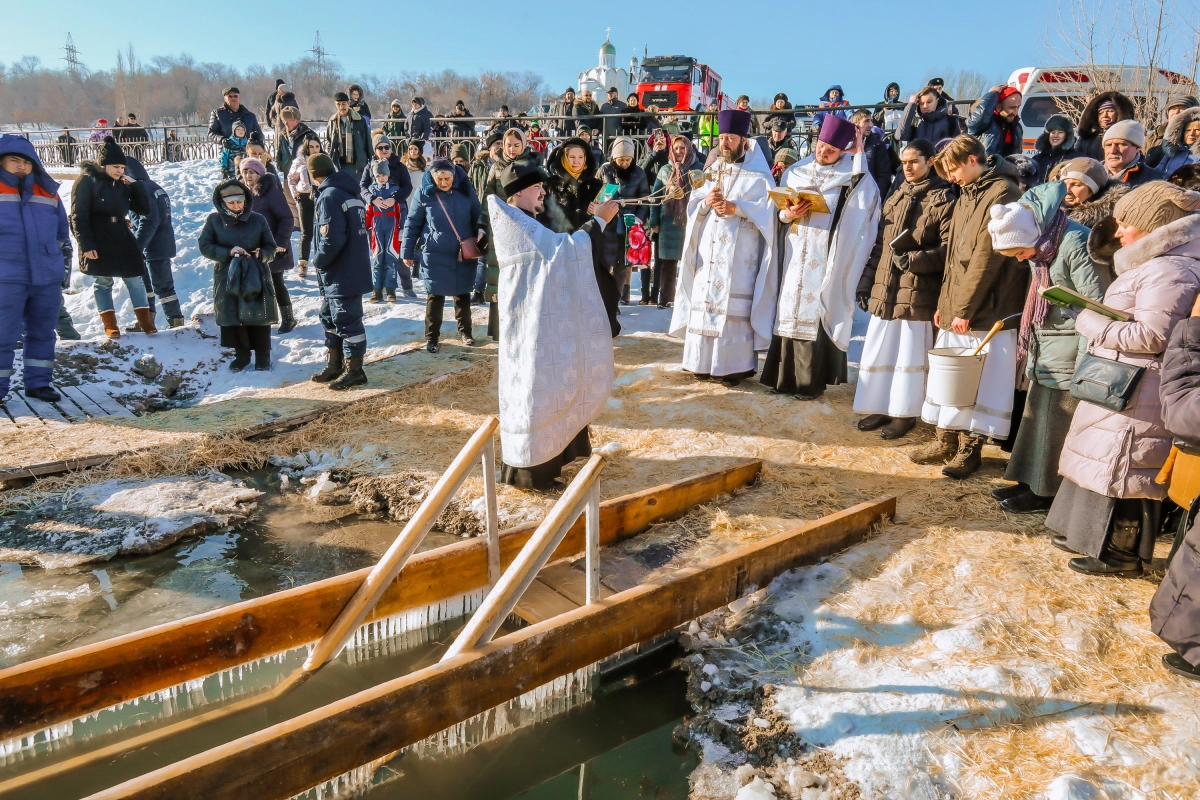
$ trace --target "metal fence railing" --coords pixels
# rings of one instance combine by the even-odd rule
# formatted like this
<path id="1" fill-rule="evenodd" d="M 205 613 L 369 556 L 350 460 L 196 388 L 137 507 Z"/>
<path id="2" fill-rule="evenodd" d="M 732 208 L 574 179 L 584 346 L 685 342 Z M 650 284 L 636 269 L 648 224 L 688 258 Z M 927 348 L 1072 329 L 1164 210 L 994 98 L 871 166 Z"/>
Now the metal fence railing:
<path id="1" fill-rule="evenodd" d="M 541 126 L 540 143 L 547 152 L 563 140 L 580 125 L 586 125 L 594 131 L 593 140 L 607 154 L 614 138 L 620 135 L 630 136 L 636 142 L 638 160 L 644 155 L 647 141 L 652 131 L 674 123 L 681 133 L 690 134 L 699 148 L 706 149 L 706 113 L 668 111 L 655 114 L 644 112 L 633 114 L 570 116 L 547 114 L 517 118 L 474 117 L 468 118 L 434 118 L 434 135 L 428 140 L 436 155 L 449 157 L 457 145 L 465 143 L 471 157 L 482 147 L 489 133 L 497 129 L 520 124 L 527 129 L 535 122 Z M 120 141 L 123 149 L 146 164 L 219 158 L 221 145 L 210 138 L 206 125 L 158 125 L 132 131 L 120 129 L 111 132 L 128 138 L 132 133 L 140 139 Z M 88 128 L 43 129 L 20 132 L 31 140 L 44 164 L 50 167 L 70 168 L 98 155 L 102 132 Z M 788 136 L 791 146 L 802 154 L 810 151 L 817 133 L 812 124 L 813 115 L 822 110 L 819 106 L 807 105 L 781 111 L 772 109 L 751 111 L 761 136 L 770 134 L 765 122 L 769 116 L 787 113 L 795 119 L 795 126 Z M 398 153 L 406 143 L 404 133 L 407 126 L 403 120 L 377 118 L 372 120 L 373 129 L 387 128 Z M 306 120 L 307 125 L 324 138 L 329 120 Z M 839 106 L 840 111 L 877 110 L 877 104 Z M 263 129 L 268 148 L 274 151 L 275 130 Z M 889 110 L 903 109 L 904 103 L 884 105 Z M 468 135 L 460 131 L 468 124 L 472 130 Z"/>

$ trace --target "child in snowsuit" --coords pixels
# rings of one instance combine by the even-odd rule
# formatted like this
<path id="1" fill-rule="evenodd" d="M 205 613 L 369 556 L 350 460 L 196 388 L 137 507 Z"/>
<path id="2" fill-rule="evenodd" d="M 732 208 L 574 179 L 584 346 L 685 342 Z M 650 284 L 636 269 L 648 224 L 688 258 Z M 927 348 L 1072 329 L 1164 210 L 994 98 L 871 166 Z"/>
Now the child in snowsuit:
<path id="1" fill-rule="evenodd" d="M 236 179 L 238 164 L 241 158 L 245 155 L 248 138 L 245 125 L 237 121 L 232 128 L 232 136 L 227 139 L 223 145 L 220 160 L 222 175 L 222 180 Z"/>
<path id="2" fill-rule="evenodd" d="M 387 302 L 396 302 L 397 274 L 400 279 L 406 297 L 415 298 L 410 269 L 399 260 L 400 246 L 400 235 L 407 209 L 406 204 L 395 199 L 400 187 L 390 179 L 390 169 L 387 160 L 381 159 L 374 164 L 374 181 L 367 189 L 368 200 L 366 222 L 370 236 L 373 291 L 369 303 L 383 303 L 385 290 Z"/>

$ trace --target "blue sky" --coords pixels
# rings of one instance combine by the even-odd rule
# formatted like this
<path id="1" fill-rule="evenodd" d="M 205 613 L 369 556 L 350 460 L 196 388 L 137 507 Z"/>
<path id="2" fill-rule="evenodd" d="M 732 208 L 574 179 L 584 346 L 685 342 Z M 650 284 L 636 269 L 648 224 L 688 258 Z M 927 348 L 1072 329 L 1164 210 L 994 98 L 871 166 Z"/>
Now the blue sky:
<path id="1" fill-rule="evenodd" d="M 61 65 L 63 42 L 71 31 L 85 63 L 95 69 L 113 67 L 117 51 L 132 42 L 140 59 L 187 52 L 200 61 L 270 65 L 294 60 L 312 45 L 315 30 L 321 31 L 325 46 L 351 75 L 385 74 L 449 68 L 468 73 L 484 69 L 536 71 L 558 92 L 574 80 L 580 70 L 595 65 L 606 27 L 611 27 L 620 66 L 648 45 L 651 54 L 688 54 L 710 64 L 723 76 L 726 93 L 766 97 L 785 90 L 794 102 L 814 102 L 830 83 L 842 83 L 851 102 L 875 102 L 890 79 L 899 81 L 906 96 L 932 69 L 974 69 L 997 79 L 1044 58 L 1047 4 L 1026 0 L 1009 0 L 1003 5 L 935 0 L 916 4 L 859 0 L 782 4 L 796 11 L 780 11 L 781 4 L 696 0 L 688 4 L 610 0 L 597 4 L 568 3 L 352 2 L 321 0 L 172 0 L 137 4 L 136 12 L 123 15 L 117 7 L 92 0 L 52 0 L 48 3 L 15 2 L 4 12 L 7 35 L 0 42 L 0 62 L 35 54 L 47 64 Z M 535 11 L 553 9 L 546 20 Z"/>

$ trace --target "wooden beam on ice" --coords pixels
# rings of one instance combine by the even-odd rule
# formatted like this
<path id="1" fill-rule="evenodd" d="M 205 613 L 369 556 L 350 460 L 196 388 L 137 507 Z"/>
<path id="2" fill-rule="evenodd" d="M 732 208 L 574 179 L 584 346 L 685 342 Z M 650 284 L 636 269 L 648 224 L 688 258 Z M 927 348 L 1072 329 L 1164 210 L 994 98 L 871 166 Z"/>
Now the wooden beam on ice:
<path id="1" fill-rule="evenodd" d="M 0 670 L 0 741 L 62 723 L 135 698 L 318 640 L 349 600 L 370 570 L 364 569 Z M 601 544 L 612 544 L 637 534 L 656 522 L 677 518 L 695 506 L 750 483 L 758 477 L 763 462 L 755 460 L 610 500 L 601 505 Z M 414 555 L 380 602 L 368 621 L 472 592 L 487 584 L 487 545 L 481 537 Z M 507 567 L 537 527 L 534 522 L 501 533 L 501 560 Z M 551 558 L 558 559 L 584 551 L 584 520 L 582 515 Z"/>
<path id="2" fill-rule="evenodd" d="M 707 563 L 639 586 L 498 639 L 449 660 L 383 684 L 92 795 L 89 800 L 227 800 L 287 798 L 359 766 L 385 756 L 529 691 L 716 609 L 761 586 L 788 569 L 811 564 L 862 540 L 876 521 L 895 512 L 895 497 L 882 497 L 742 547 Z"/>

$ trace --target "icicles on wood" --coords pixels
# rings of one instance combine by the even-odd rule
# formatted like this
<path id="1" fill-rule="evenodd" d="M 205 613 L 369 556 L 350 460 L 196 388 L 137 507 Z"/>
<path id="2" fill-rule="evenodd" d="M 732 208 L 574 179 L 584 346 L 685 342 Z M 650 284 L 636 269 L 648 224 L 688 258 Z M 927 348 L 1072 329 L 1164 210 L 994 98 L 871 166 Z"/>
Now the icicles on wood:
<path id="1" fill-rule="evenodd" d="M 520 728 L 540 722 L 566 712 L 588 701 L 593 678 L 597 672 L 597 665 L 591 665 L 554 680 L 436 734 L 408 748 L 422 755 L 444 755 L 461 753 L 475 746 L 508 734 Z"/>
<path id="2" fill-rule="evenodd" d="M 594 677 L 598 671 L 598 665 L 594 664 L 556 679 L 521 695 L 506 703 L 484 712 L 403 749 L 398 753 L 411 752 L 418 757 L 456 755 L 486 742 L 566 712 L 588 701 Z M 290 800 L 327 800 L 347 796 L 372 783 L 379 763 L 358 767 L 307 791 L 293 796 Z"/>
<path id="3" fill-rule="evenodd" d="M 161 720 L 203 705 L 225 701 L 250 691 L 272 686 L 301 664 L 311 649 L 309 645 L 269 656 L 222 670 L 217 673 L 143 695 L 62 724 L 56 725 L 0 743 L 0 767 L 15 763 L 42 753 L 51 752 L 70 741 L 84 741 L 98 735 L 116 732 L 151 721 Z"/>
<path id="4" fill-rule="evenodd" d="M 426 643 L 438 634 L 437 626 L 441 623 L 459 619 L 473 612 L 483 600 L 483 588 L 429 605 L 404 611 L 398 614 L 364 623 L 351 637 L 341 654 L 345 661 L 350 664 L 411 649 Z"/>
<path id="5" fill-rule="evenodd" d="M 342 774 L 311 789 L 294 796 L 288 800 L 330 800 L 352 794 L 370 784 L 374 777 L 375 769 L 370 765 L 364 765 Z"/>

